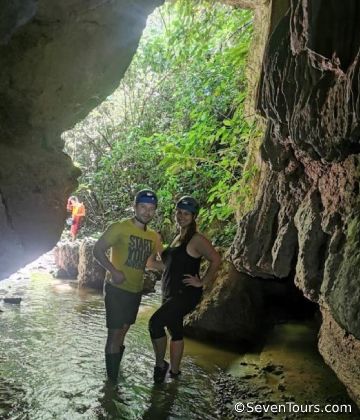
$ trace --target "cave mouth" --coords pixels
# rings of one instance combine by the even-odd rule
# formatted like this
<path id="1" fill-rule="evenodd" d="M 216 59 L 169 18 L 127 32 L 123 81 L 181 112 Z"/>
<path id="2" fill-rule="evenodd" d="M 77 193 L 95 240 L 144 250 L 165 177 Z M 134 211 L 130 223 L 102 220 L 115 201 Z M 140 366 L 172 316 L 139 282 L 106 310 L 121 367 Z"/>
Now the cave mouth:
<path id="1" fill-rule="evenodd" d="M 149 18 L 133 60 L 118 87 L 106 100 L 71 130 L 64 133 L 65 151 L 82 172 L 78 189 L 74 192 L 86 206 L 87 214 L 83 232 L 103 231 L 108 222 L 131 215 L 132 199 L 137 190 L 148 187 L 158 192 L 160 203 L 154 225 L 168 242 L 172 235 L 173 205 L 181 195 L 193 194 L 203 207 L 198 218 L 200 230 L 209 232 L 216 245 L 227 247 L 232 242 L 236 229 L 235 213 L 251 192 L 243 187 L 256 172 L 255 164 L 245 170 L 248 141 L 256 130 L 255 124 L 246 120 L 245 103 L 247 93 L 246 66 L 253 30 L 253 12 L 217 3 L 203 1 L 198 3 L 184 2 L 166 3 L 155 10 Z"/>

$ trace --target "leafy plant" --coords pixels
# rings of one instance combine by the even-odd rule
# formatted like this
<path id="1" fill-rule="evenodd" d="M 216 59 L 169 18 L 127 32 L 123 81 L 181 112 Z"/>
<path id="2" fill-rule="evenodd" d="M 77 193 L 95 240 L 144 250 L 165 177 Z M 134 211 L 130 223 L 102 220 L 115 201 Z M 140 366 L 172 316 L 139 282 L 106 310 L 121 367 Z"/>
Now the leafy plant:
<path id="1" fill-rule="evenodd" d="M 258 128 L 247 120 L 244 110 L 246 95 L 245 71 L 247 54 L 252 35 L 252 12 L 226 6 L 215 2 L 182 0 L 166 3 L 151 16 L 134 59 L 116 92 L 73 131 L 65 134 L 67 151 L 77 161 L 83 172 L 79 191 L 90 208 L 87 224 L 90 228 L 100 229 L 109 221 L 129 214 L 133 192 L 142 187 L 149 186 L 158 191 L 160 199 L 160 211 L 155 224 L 167 239 L 172 235 L 173 219 L 173 202 L 183 194 L 192 194 L 200 201 L 202 208 L 199 219 L 202 229 L 210 229 L 222 244 L 228 243 L 235 229 L 234 213 L 237 206 L 241 206 L 249 192 L 247 188 L 248 182 L 257 172 L 254 165 L 244 169 L 249 141 L 258 135 Z"/>

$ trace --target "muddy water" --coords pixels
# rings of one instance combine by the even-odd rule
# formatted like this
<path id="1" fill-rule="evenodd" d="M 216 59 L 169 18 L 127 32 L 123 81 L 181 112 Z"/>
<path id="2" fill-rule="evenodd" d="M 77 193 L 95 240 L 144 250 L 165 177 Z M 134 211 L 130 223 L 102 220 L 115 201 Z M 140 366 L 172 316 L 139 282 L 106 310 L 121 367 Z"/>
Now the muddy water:
<path id="1" fill-rule="evenodd" d="M 254 389 L 265 389 L 264 398 L 271 390 L 273 399 L 284 400 L 284 391 L 298 402 L 309 401 L 320 403 L 331 400 L 347 401 L 346 392 L 335 376 L 324 364 L 316 351 L 316 332 L 312 324 L 288 324 L 276 327 L 262 351 L 240 355 L 234 350 L 227 350 L 188 339 L 182 368 L 183 374 L 179 380 L 167 379 L 165 384 L 154 386 L 152 380 L 153 356 L 147 330 L 147 321 L 160 300 L 157 294 L 144 296 L 137 322 L 128 333 L 125 354 L 121 369 L 118 389 L 107 386 L 104 380 L 105 375 L 103 349 L 106 335 L 103 300 L 100 294 L 86 290 L 78 290 L 75 283 L 54 279 L 40 263 L 0 283 L 0 296 L 22 296 L 21 305 L 0 303 L 0 363 L 0 418 L 41 420 L 60 419 L 217 419 L 235 416 L 232 406 L 235 401 L 230 401 L 225 414 L 219 412 L 219 375 L 226 371 L 240 378 Z M 347 415 L 335 416 L 330 418 L 359 418 Z M 256 396 L 261 399 L 260 390 Z"/>

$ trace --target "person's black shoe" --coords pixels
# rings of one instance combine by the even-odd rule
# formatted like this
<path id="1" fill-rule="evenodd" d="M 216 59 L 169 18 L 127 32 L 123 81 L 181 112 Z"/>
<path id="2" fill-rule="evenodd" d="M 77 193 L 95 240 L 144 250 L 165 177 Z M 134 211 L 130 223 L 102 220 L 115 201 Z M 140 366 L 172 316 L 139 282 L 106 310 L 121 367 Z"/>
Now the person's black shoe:
<path id="1" fill-rule="evenodd" d="M 164 380 L 166 376 L 167 371 L 169 367 L 169 363 L 168 362 L 164 360 L 164 365 L 163 367 L 155 366 L 154 368 L 154 372 L 153 376 L 155 384 L 156 383 L 162 383 Z"/>
<path id="2" fill-rule="evenodd" d="M 170 377 L 175 379 L 176 378 L 177 378 L 181 375 L 181 371 L 179 371 L 176 373 L 172 372 L 172 369 L 171 371 L 170 369 L 169 374 Z"/>

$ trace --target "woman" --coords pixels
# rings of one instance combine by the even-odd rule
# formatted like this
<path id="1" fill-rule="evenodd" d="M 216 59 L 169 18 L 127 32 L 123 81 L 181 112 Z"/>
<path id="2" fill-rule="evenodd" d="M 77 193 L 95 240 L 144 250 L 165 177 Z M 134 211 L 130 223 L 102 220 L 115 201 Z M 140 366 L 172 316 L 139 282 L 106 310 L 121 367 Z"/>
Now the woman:
<path id="1" fill-rule="evenodd" d="M 154 382 L 159 383 L 164 381 L 169 365 L 164 359 L 167 345 L 167 338 L 164 328 L 166 326 L 171 336 L 170 348 L 170 376 L 175 377 L 181 373 L 179 369 L 184 347 L 183 334 L 183 317 L 194 309 L 201 299 L 203 285 L 205 281 L 212 281 L 217 271 L 221 260 L 219 255 L 212 245 L 204 236 L 197 232 L 196 219 L 199 210 L 199 206 L 196 200 L 189 196 L 183 196 L 176 205 L 176 223 L 181 230 L 170 246 L 162 254 L 162 258 L 165 268 L 162 279 L 162 286 L 163 302 L 161 307 L 154 313 L 149 322 L 149 329 L 154 349 L 156 360 L 154 371 Z M 211 263 L 204 277 L 200 279 L 199 274 L 200 264 L 202 256 Z"/>

